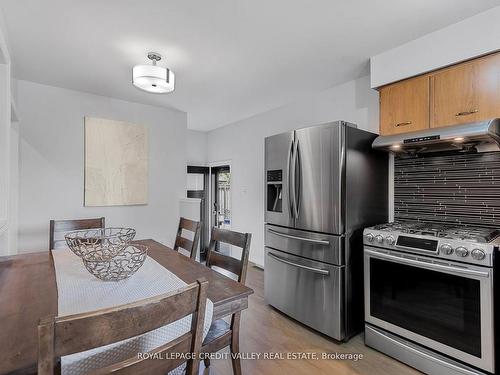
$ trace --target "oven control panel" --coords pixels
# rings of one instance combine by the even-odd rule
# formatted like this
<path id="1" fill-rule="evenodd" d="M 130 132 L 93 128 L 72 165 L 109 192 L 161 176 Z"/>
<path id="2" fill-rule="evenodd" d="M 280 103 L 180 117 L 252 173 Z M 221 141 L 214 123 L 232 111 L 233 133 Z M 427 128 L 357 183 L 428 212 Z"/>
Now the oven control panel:
<path id="1" fill-rule="evenodd" d="M 448 260 L 487 266 L 493 266 L 492 255 L 495 248 L 494 244 L 484 243 L 477 243 L 451 239 L 438 238 L 422 235 L 408 235 L 404 233 L 399 233 L 374 230 L 368 227 L 364 232 L 363 242 L 365 245 L 389 249 L 403 252 L 427 255 Z"/>
<path id="2" fill-rule="evenodd" d="M 412 249 L 416 249 L 422 251 L 433 253 L 437 253 L 438 249 L 438 241 L 436 240 L 424 238 L 415 237 L 411 236 L 399 235 L 397 237 L 396 246 L 401 247 Z M 389 236 L 386 238 L 393 237 L 394 236 Z"/>

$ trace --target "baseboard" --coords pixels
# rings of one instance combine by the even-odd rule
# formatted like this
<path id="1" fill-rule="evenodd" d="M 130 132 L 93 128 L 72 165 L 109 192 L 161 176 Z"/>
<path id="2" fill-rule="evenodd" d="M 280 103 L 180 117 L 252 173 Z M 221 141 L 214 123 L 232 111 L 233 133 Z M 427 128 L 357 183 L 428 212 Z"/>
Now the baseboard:
<path id="1" fill-rule="evenodd" d="M 249 262 L 250 265 L 261 270 L 264 270 L 264 266 L 253 262 Z"/>

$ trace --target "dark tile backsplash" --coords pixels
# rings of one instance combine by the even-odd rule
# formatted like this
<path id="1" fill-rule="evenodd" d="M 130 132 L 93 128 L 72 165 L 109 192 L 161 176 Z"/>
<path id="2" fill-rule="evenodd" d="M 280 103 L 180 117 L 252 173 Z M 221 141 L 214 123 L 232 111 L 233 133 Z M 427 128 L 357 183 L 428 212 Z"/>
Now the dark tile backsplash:
<path id="1" fill-rule="evenodd" d="M 395 219 L 446 222 L 462 225 L 474 225 L 500 228 L 500 152 L 488 152 L 490 153 L 467 154 L 448 156 L 433 156 L 414 159 L 407 159 L 395 158 L 395 171 L 394 175 L 395 191 Z"/>

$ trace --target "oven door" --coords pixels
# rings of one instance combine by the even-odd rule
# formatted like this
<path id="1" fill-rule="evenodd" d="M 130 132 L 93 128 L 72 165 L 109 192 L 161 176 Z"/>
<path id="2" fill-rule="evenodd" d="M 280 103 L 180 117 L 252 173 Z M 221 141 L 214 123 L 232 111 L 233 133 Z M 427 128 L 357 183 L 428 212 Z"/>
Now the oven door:
<path id="1" fill-rule="evenodd" d="M 369 323 L 464 362 L 490 372 L 494 372 L 493 281 L 493 271 L 489 268 L 446 262 L 431 258 L 409 255 L 365 246 L 364 255 L 365 279 L 365 320 Z"/>

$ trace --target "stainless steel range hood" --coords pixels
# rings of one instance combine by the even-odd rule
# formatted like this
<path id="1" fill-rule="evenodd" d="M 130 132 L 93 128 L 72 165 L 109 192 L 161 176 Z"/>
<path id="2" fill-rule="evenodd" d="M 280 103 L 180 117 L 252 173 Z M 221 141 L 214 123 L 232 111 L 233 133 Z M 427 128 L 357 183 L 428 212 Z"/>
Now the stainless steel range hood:
<path id="1" fill-rule="evenodd" d="M 380 136 L 375 139 L 372 145 L 373 148 L 401 154 L 417 154 L 435 152 L 471 152 L 494 151 L 500 150 L 500 119 L 497 118 L 489 120 L 439 128 L 430 129 L 402 134 L 386 136 Z"/>

